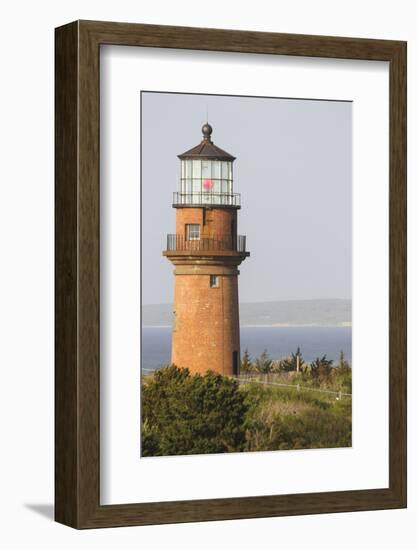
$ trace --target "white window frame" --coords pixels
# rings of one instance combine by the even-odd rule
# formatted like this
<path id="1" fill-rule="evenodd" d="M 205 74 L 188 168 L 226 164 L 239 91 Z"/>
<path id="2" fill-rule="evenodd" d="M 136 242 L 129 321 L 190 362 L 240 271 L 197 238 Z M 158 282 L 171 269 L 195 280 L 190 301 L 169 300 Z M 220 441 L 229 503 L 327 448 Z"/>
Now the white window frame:
<path id="1" fill-rule="evenodd" d="M 185 229 L 186 227 L 186 240 L 191 241 L 200 240 L 201 231 L 200 224 L 186 224 Z"/>

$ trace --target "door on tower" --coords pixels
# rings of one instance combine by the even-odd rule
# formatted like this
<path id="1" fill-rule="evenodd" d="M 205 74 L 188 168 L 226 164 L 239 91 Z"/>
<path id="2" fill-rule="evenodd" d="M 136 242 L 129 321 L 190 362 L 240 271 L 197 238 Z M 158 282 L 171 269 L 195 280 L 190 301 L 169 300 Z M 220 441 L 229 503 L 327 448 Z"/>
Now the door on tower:
<path id="1" fill-rule="evenodd" d="M 237 375 L 239 374 L 238 361 L 238 353 L 237 351 L 233 351 L 232 356 L 232 361 L 233 375 Z"/>

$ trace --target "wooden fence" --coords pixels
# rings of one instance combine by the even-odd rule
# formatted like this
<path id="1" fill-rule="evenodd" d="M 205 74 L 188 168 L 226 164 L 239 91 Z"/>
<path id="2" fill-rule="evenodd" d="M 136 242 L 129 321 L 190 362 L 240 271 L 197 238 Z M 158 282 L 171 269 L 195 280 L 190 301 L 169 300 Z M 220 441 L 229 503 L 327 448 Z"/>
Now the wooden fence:
<path id="1" fill-rule="evenodd" d="M 330 390 L 304 386 L 299 385 L 301 384 L 285 384 L 281 382 L 276 382 L 277 379 L 282 380 L 282 374 L 269 373 L 263 375 L 256 373 L 248 373 L 229 377 L 236 380 L 240 384 L 257 383 L 271 386 L 287 388 L 291 388 L 297 391 L 311 391 L 329 394 L 336 396 L 336 399 L 342 399 L 342 397 L 352 397 L 352 394 L 339 391 Z"/>

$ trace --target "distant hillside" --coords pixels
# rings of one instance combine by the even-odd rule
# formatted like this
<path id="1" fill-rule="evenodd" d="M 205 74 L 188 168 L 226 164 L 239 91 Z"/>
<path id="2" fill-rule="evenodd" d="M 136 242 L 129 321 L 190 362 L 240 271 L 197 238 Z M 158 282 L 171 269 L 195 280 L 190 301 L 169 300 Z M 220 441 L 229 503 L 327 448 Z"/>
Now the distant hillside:
<path id="1" fill-rule="evenodd" d="M 258 326 L 262 325 L 301 326 L 345 326 L 351 324 L 351 300 L 337 299 L 320 299 L 316 300 L 297 300 L 251 303 L 240 304 L 240 321 L 242 326 L 254 325 Z M 158 305 L 142 305 L 142 322 L 144 326 L 170 326 L 172 318 L 172 304 L 160 304 Z"/>

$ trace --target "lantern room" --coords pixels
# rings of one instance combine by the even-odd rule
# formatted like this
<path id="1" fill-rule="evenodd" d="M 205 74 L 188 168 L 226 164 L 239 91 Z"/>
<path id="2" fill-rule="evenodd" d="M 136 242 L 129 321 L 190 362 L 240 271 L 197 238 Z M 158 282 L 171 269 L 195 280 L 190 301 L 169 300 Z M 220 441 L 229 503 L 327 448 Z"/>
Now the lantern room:
<path id="1" fill-rule="evenodd" d="M 181 163 L 181 167 L 178 191 L 174 195 L 174 206 L 213 206 L 240 207 L 240 196 L 233 192 L 233 162 L 236 158 L 220 148 L 213 143 L 211 136 L 213 129 L 207 122 L 202 128 L 203 138 L 200 144 L 178 156 Z"/>

